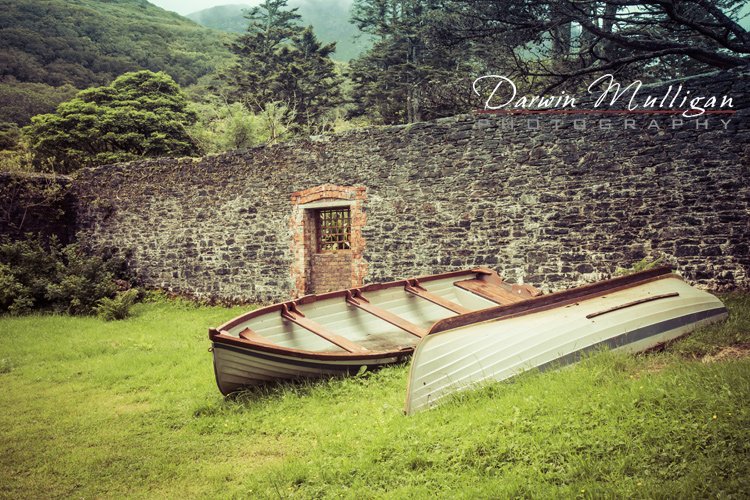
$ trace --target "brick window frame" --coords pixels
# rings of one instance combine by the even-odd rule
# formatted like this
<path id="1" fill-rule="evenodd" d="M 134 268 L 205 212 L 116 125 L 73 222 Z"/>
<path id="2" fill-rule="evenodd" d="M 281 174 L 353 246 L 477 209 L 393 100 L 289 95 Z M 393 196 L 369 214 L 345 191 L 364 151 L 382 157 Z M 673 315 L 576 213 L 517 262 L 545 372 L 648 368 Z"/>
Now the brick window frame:
<path id="1" fill-rule="evenodd" d="M 298 297 L 307 294 L 311 276 L 311 256 L 318 251 L 317 241 L 316 216 L 319 210 L 348 207 L 350 212 L 350 249 L 352 260 L 350 275 L 350 284 L 352 288 L 362 286 L 367 272 L 367 263 L 364 257 L 365 242 L 361 232 L 366 222 L 365 203 L 367 189 L 363 186 L 342 186 L 326 184 L 291 193 L 292 212 L 290 220 L 292 257 L 291 274 L 293 296 Z M 348 250 L 338 250 L 343 253 Z"/>

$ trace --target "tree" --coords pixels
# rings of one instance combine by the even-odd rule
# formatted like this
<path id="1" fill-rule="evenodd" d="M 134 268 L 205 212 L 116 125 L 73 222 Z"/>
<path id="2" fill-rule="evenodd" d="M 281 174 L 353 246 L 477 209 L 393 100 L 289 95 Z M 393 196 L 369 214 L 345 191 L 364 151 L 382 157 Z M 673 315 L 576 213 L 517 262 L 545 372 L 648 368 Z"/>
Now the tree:
<path id="1" fill-rule="evenodd" d="M 198 145 L 203 153 L 211 154 L 234 150 L 249 148 L 261 142 L 259 138 L 259 119 L 240 103 L 227 104 L 215 99 L 209 102 L 192 104 L 192 108 L 196 113 L 199 119 L 189 129 L 191 136 Z"/>
<path id="2" fill-rule="evenodd" d="M 230 97 L 242 102 L 254 112 L 261 113 L 271 103 L 281 103 L 294 113 L 295 121 L 300 125 L 312 126 L 321 120 L 323 115 L 341 102 L 340 80 L 330 56 L 335 50 L 335 43 L 325 45 L 318 41 L 311 27 L 303 28 L 296 24 L 300 18 L 296 8 L 286 10 L 287 0 L 265 0 L 262 4 L 249 10 L 246 16 L 249 22 L 246 32 L 229 47 L 237 57 L 237 63 L 229 74 L 223 76 L 234 89 Z"/>
<path id="3" fill-rule="evenodd" d="M 289 52 L 289 75 L 291 79 L 288 86 L 289 95 L 296 97 L 289 100 L 299 122 L 312 126 L 319 123 L 324 115 L 342 102 L 341 87 L 341 79 L 336 73 L 335 65 L 329 56 L 335 51 L 335 42 L 323 45 L 316 37 L 311 26 L 301 31 L 294 41 L 293 48 Z"/>
<path id="4" fill-rule="evenodd" d="M 35 116 L 31 124 L 23 130 L 38 169 L 52 169 L 60 173 L 68 173 L 82 167 L 129 160 L 141 157 L 188 155 L 197 153 L 197 147 L 185 129 L 196 120 L 195 114 L 187 108 L 187 100 L 178 85 L 164 72 L 139 71 L 123 74 L 108 86 L 92 88 L 80 92 L 71 100 L 60 104 L 55 113 Z"/>
<path id="5" fill-rule="evenodd" d="M 432 25 L 441 18 L 444 0 L 355 0 L 353 11 L 353 20 L 361 31 L 379 38 L 370 50 L 351 64 L 350 76 L 354 84 L 353 95 L 355 103 L 354 115 L 373 114 L 384 123 L 410 123 L 465 111 L 463 99 L 456 100 L 439 89 L 456 88 L 456 84 L 469 76 L 474 63 L 468 43 L 447 44 L 432 36 Z M 470 89 L 470 82 L 466 80 L 462 88 Z"/>
<path id="6" fill-rule="evenodd" d="M 470 40 L 474 43 L 498 42 L 513 48 L 517 69 L 526 75 L 539 78 L 543 93 L 562 84 L 575 84 L 581 76 L 637 68 L 641 77 L 675 77 L 717 68 L 724 69 L 750 64 L 750 33 L 739 24 L 739 12 L 746 2 L 742 0 L 500 0 L 487 1 L 452 0 L 447 7 L 447 13 L 441 28 L 442 35 L 458 44 Z M 572 32 L 578 33 L 573 41 Z"/>

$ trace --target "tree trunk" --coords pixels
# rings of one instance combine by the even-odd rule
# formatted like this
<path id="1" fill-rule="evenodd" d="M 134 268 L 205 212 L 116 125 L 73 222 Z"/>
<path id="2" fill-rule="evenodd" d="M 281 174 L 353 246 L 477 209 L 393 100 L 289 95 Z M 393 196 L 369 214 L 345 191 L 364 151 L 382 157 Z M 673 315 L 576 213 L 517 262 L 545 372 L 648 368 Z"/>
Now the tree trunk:
<path id="1" fill-rule="evenodd" d="M 413 123 L 421 121 L 421 113 L 420 109 L 421 99 L 421 93 L 419 87 L 415 85 L 413 89 L 411 100 L 412 112 L 412 118 L 411 123 Z"/>
<path id="2" fill-rule="evenodd" d="M 617 14 L 618 6 L 617 4 L 607 3 L 604 12 L 604 17 L 602 21 L 602 30 L 607 33 L 612 33 L 614 25 L 614 18 Z M 606 60 L 610 60 L 614 57 L 613 50 L 614 46 L 611 40 L 603 40 L 603 46 L 602 55 Z"/>
<path id="3" fill-rule="evenodd" d="M 556 27 L 553 32 L 553 57 L 556 59 L 566 59 L 570 52 L 571 40 L 571 23 L 567 22 Z"/>

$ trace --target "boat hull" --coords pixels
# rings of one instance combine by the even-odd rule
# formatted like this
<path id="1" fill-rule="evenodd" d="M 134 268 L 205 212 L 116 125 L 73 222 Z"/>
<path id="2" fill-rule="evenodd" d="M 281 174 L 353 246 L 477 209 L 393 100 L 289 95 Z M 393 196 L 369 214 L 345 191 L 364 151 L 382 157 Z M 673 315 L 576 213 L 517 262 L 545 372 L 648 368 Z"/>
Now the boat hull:
<path id="1" fill-rule="evenodd" d="M 216 381 L 221 394 L 228 395 L 247 387 L 281 381 L 344 375 L 355 373 L 363 366 L 371 368 L 398 362 L 405 359 L 411 354 L 411 350 L 402 354 L 393 354 L 363 359 L 316 359 L 312 357 L 300 357 L 281 354 L 260 349 L 214 342 L 212 348 Z"/>
<path id="2" fill-rule="evenodd" d="M 720 300 L 709 294 L 691 287 L 673 274 L 649 282 L 563 305 L 438 332 L 426 336 L 416 348 L 411 364 L 405 412 L 412 413 L 431 407 L 450 394 L 488 382 L 505 380 L 529 369 L 547 369 L 574 363 L 587 353 L 604 348 L 635 352 L 642 351 L 684 335 L 699 327 L 725 319 L 728 313 Z"/>
<path id="3" fill-rule="evenodd" d="M 531 297 L 538 293 L 533 287 L 510 285 L 502 282 L 494 271 L 478 268 L 364 286 L 359 288 L 309 296 L 249 311 L 209 331 L 213 354 L 216 380 L 220 391 L 226 395 L 245 387 L 292 379 L 314 378 L 355 373 L 363 366 L 374 367 L 398 362 L 410 356 L 419 340 L 436 321 Z M 478 288 L 490 295 L 489 299 L 464 289 L 460 286 Z"/>

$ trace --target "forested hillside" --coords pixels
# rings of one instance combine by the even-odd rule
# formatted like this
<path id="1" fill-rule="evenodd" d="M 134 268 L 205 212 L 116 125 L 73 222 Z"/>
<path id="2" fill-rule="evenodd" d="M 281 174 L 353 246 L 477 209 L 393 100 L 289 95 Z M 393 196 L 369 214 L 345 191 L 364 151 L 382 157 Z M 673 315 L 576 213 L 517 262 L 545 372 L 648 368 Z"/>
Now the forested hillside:
<path id="1" fill-rule="evenodd" d="M 20 81 L 45 83 L 56 86 L 68 83 L 80 88 L 107 83 L 123 72 L 140 69 L 161 70 L 166 72 L 182 85 L 193 83 L 198 78 L 214 69 L 217 62 L 229 56 L 223 44 L 224 38 L 221 34 L 198 25 L 178 15 L 159 8 L 143 0 L 2 0 L 0 4 L 0 71 L 2 76 L 14 76 Z"/>
<path id="2" fill-rule="evenodd" d="M 325 43 L 336 42 L 336 52 L 332 55 L 333 59 L 340 61 L 348 61 L 357 57 L 372 45 L 372 37 L 359 31 L 350 21 L 350 12 L 352 5 L 352 0 L 289 0 L 289 8 L 297 8 L 301 18 L 300 24 L 305 26 L 312 25 L 318 38 Z M 243 33 L 247 27 L 247 21 L 244 17 L 244 11 L 251 5 L 243 4 L 229 4 L 206 9 L 187 15 L 188 18 L 204 26 L 231 33 Z"/>
<path id="3" fill-rule="evenodd" d="M 230 57 L 225 42 L 227 35 L 198 25 L 174 13 L 163 10 L 143 0 L 0 0 L 0 122 L 26 123 L 33 114 L 50 111 L 58 103 L 72 96 L 71 86 L 80 89 L 108 83 L 121 73 L 142 69 L 166 72 L 182 85 L 194 83 Z"/>

